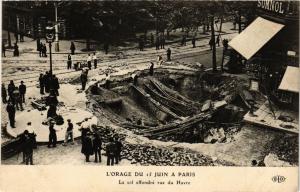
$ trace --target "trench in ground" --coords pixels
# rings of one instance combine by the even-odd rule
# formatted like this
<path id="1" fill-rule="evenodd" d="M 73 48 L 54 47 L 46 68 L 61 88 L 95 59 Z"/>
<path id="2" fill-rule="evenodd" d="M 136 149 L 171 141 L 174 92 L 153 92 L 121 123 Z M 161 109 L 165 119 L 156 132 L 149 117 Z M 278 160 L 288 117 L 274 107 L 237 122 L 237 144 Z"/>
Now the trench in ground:
<path id="1" fill-rule="evenodd" d="M 135 86 L 131 77 L 127 77 L 116 79 L 109 84 L 109 89 L 94 86 L 91 91 L 102 110 L 112 119 L 124 127 L 133 131 L 137 134 L 141 134 L 151 139 L 155 139 L 163 141 L 169 141 L 193 143 L 213 143 L 220 142 L 224 143 L 231 142 L 239 131 L 241 127 L 241 121 L 247 109 L 239 97 L 235 94 L 238 88 L 238 82 L 234 77 L 224 76 L 220 74 L 212 74 L 204 72 L 198 73 L 170 72 L 165 70 L 161 71 L 157 71 L 154 76 L 150 76 L 145 72 L 141 72 Z M 232 97 L 228 104 L 213 112 L 209 109 L 203 113 L 201 110 L 205 104 L 221 101 Z M 188 120 L 194 118 L 201 113 L 210 115 L 201 121 Z"/>

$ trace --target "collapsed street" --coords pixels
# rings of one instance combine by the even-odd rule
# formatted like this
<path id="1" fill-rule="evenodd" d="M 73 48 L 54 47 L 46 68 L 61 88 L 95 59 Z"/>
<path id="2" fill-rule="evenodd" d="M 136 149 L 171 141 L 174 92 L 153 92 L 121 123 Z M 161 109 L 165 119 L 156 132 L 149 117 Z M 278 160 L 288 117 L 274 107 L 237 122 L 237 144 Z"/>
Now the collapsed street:
<path id="1" fill-rule="evenodd" d="M 282 30 L 290 30 L 287 23 L 282 24 L 267 20 L 259 11 L 252 19 L 241 17 L 237 28 L 237 18 L 227 16 L 221 19 L 210 17 L 194 29 L 175 26 L 165 40 L 165 30 L 150 29 L 144 33 L 137 31 L 125 40 L 114 42 L 117 37 L 112 38 L 109 49 L 107 42 L 92 35 L 85 39 L 81 37 L 63 37 L 59 41 L 59 50 L 53 37 L 54 27 L 45 27 L 46 38 L 37 38 L 29 34 L 18 41 L 18 34 L 10 36 L 10 28 L 3 29 L 4 48 L 6 52 L 2 56 L 2 94 L 1 114 L 1 163 L 5 165 L 31 164 L 38 165 L 90 165 L 97 166 L 114 165 L 115 158 L 118 166 L 128 165 L 137 166 L 258 166 L 275 167 L 298 166 L 298 142 L 299 126 L 297 102 L 298 90 L 291 76 L 299 69 L 288 61 L 294 62 L 296 53 L 288 49 L 288 56 L 280 59 L 278 55 L 267 51 L 281 44 Z M 127 172 L 107 172 L 107 176 L 129 176 Z M 261 29 L 265 27 L 266 32 L 257 37 L 250 33 Z M 284 61 L 286 66 L 274 65 L 273 57 L 279 61 Z M 26 84 L 26 94 L 21 92 L 19 86 Z M 181 177 L 193 177 L 192 173 L 181 173 Z M 31 153 L 26 152 L 25 141 L 30 141 L 28 145 Z M 115 150 L 117 142 L 119 146 L 119 154 L 110 152 Z M 96 142 L 99 146 L 100 153 L 94 151 Z M 19 43 L 9 47 L 9 41 Z M 52 52 L 47 52 L 48 44 L 50 49 L 53 43 Z M 189 183 L 178 181 L 181 186 Z M 34 139 L 29 138 L 28 134 L 32 134 Z"/>

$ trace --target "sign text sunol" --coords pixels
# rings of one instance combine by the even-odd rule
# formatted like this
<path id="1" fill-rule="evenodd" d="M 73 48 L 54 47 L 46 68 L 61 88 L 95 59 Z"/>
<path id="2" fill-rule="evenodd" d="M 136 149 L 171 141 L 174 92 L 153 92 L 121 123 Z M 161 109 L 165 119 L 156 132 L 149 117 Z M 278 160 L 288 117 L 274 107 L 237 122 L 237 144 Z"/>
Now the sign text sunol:
<path id="1" fill-rule="evenodd" d="M 283 14 L 284 13 L 283 2 L 279 1 L 271 0 L 258 0 L 258 2 L 257 7 L 260 8 L 270 11 L 277 13 Z"/>

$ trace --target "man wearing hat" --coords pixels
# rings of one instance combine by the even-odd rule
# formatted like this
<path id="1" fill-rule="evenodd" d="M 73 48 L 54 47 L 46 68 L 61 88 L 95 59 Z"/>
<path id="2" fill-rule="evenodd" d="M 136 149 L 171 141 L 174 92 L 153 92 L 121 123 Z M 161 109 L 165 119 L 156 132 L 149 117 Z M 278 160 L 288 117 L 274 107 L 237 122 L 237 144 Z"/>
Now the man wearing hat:
<path id="1" fill-rule="evenodd" d="M 53 147 L 56 147 L 57 138 L 56 131 L 54 128 L 55 121 L 52 119 L 50 120 L 49 129 L 49 137 L 48 148 L 50 148 L 52 144 L 52 148 Z"/>
<path id="2" fill-rule="evenodd" d="M 32 137 L 33 139 L 34 148 L 36 148 L 36 138 L 35 140 L 36 135 L 33 127 L 31 122 L 28 122 L 27 125 L 28 126 L 24 129 L 27 130 Z"/>
<path id="3" fill-rule="evenodd" d="M 82 86 L 82 90 L 86 90 L 85 89 L 87 81 L 87 72 L 83 70 L 82 71 L 80 78 Z"/>
<path id="4" fill-rule="evenodd" d="M 33 165 L 33 153 L 34 143 L 32 135 L 30 134 L 28 130 L 25 130 L 22 135 L 21 137 L 22 145 L 23 156 L 23 160 L 26 164 L 27 166 L 30 162 L 30 165 Z"/>
<path id="5" fill-rule="evenodd" d="M 120 142 L 120 138 L 116 137 L 115 138 L 115 148 L 116 146 L 115 160 L 116 164 L 120 163 L 118 162 L 121 161 L 121 154 L 120 156 L 123 145 L 121 141 Z"/>
<path id="6" fill-rule="evenodd" d="M 114 164 L 114 161 L 117 148 L 116 150 L 116 146 L 114 142 L 114 138 L 113 140 L 112 136 L 109 140 L 109 142 L 106 146 L 107 163 L 108 166 L 112 165 L 111 166 L 115 165 Z"/>
<path id="7" fill-rule="evenodd" d="M 92 64 L 91 66 L 92 57 L 89 55 L 91 54 L 88 54 L 87 63 L 89 70 L 91 70 L 91 69 Z"/>
<path id="8" fill-rule="evenodd" d="M 15 128 L 15 114 L 16 112 L 15 107 L 11 100 L 8 100 L 8 103 L 6 109 L 7 110 L 9 119 L 10 125 L 12 128 Z"/>
<path id="9" fill-rule="evenodd" d="M 72 124 L 70 119 L 68 119 L 67 122 L 68 122 L 68 126 L 66 131 L 64 143 L 63 145 L 66 146 L 67 141 L 68 143 L 68 139 L 70 136 L 72 143 L 71 141 L 72 146 L 74 144 L 73 129 L 73 124 Z"/>
<path id="10" fill-rule="evenodd" d="M 85 118 L 84 122 L 82 122 L 81 127 L 79 130 L 81 131 L 81 139 L 83 142 L 84 137 L 86 136 L 88 131 L 92 132 L 90 123 L 88 122 L 88 118 Z"/>
<path id="11" fill-rule="evenodd" d="M 95 155 L 95 161 L 97 164 L 98 160 L 98 156 L 99 158 L 99 162 L 101 162 L 101 153 L 102 145 L 102 141 L 100 137 L 97 133 L 94 133 L 93 143 L 93 147 Z"/>
<path id="12" fill-rule="evenodd" d="M 19 87 L 20 98 L 22 103 L 25 103 L 25 98 L 26 88 L 26 84 L 25 86 L 23 81 L 21 81 L 21 83 Z"/>
<path id="13" fill-rule="evenodd" d="M 81 153 L 83 153 L 84 154 L 86 158 L 86 162 L 90 162 L 89 158 L 91 154 L 92 156 L 94 152 L 93 143 L 92 139 L 93 141 L 92 135 L 90 131 L 87 131 L 87 133 L 82 139 L 82 146 Z"/>

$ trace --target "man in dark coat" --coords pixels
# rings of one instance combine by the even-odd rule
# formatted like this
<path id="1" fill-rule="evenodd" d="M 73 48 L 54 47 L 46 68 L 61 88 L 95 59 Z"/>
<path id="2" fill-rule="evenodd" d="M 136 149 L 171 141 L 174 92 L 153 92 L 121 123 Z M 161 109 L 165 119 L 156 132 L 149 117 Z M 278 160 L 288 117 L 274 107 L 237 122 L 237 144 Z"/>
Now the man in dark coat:
<path id="1" fill-rule="evenodd" d="M 41 94 L 43 95 L 44 93 L 45 84 L 44 80 L 45 80 L 43 75 L 41 72 L 39 79 L 40 93 Z"/>
<path id="2" fill-rule="evenodd" d="M 97 67 L 97 61 L 98 63 L 97 57 L 95 52 L 94 51 L 93 58 L 92 58 L 94 62 L 94 69 L 98 68 Z"/>
<path id="3" fill-rule="evenodd" d="M 8 93 L 8 96 L 11 98 L 13 94 L 13 92 L 15 89 L 16 88 L 14 84 L 13 80 L 11 80 L 8 86 L 8 91 L 7 89 Z"/>
<path id="4" fill-rule="evenodd" d="M 45 44 L 43 44 L 42 48 L 43 56 L 46 57 L 47 57 L 47 48 Z"/>
<path id="5" fill-rule="evenodd" d="M 15 43 L 14 46 L 14 50 L 13 55 L 17 57 L 19 56 L 19 49 L 17 43 Z"/>
<path id="6" fill-rule="evenodd" d="M 214 42 L 212 38 L 211 38 L 209 42 L 210 48 L 211 51 L 213 48 L 213 46 Z"/>
<path id="7" fill-rule="evenodd" d="M 13 92 L 13 94 L 11 98 L 11 101 L 12 99 L 14 105 L 15 105 L 17 110 L 19 110 L 23 111 L 23 108 L 21 95 L 18 88 L 16 88 Z"/>
<path id="8" fill-rule="evenodd" d="M 21 102 L 24 103 L 25 103 L 25 99 L 26 89 L 26 84 L 25 86 L 23 81 L 21 81 L 21 83 L 19 87 L 19 91 L 21 99 Z"/>
<path id="9" fill-rule="evenodd" d="M 167 60 L 170 61 L 171 61 L 171 50 L 172 49 L 168 48 L 167 53 Z"/>
<path id="10" fill-rule="evenodd" d="M 73 41 L 72 40 L 70 48 L 72 56 L 73 55 L 75 54 L 75 45 Z"/>
<path id="11" fill-rule="evenodd" d="M 220 35 L 218 35 L 216 39 L 216 46 L 217 44 L 219 48 L 220 44 Z"/>
<path id="12" fill-rule="evenodd" d="M 88 54 L 87 63 L 89 70 L 91 70 L 92 64 L 91 65 L 92 60 L 92 56 L 91 58 L 90 54 Z"/>
<path id="13" fill-rule="evenodd" d="M 20 31 L 20 42 L 24 42 L 24 32 L 22 31 Z"/>
<path id="14" fill-rule="evenodd" d="M 21 139 L 23 155 L 26 165 L 28 165 L 30 162 L 30 165 L 33 165 L 33 156 L 34 140 L 32 134 L 30 134 L 28 130 L 25 130 L 23 134 L 21 135 Z"/>
<path id="15" fill-rule="evenodd" d="M 67 69 L 71 69 L 72 67 L 72 61 L 70 53 L 68 56 L 67 67 Z"/>
<path id="16" fill-rule="evenodd" d="M 153 76 L 154 72 L 154 63 L 152 61 L 149 69 L 149 75 L 152 76 Z"/>
<path id="17" fill-rule="evenodd" d="M 37 48 L 36 49 L 38 52 L 40 49 L 40 40 L 41 39 L 37 38 L 36 45 Z M 40 56 L 41 58 L 41 55 Z"/>
<path id="18" fill-rule="evenodd" d="M 46 101 L 46 105 L 50 107 L 49 108 L 47 112 L 47 118 L 51 117 L 52 118 L 57 116 L 57 113 L 56 113 L 58 102 L 57 97 L 54 91 L 55 90 L 51 90 L 50 94 L 47 98 Z"/>
<path id="19" fill-rule="evenodd" d="M 14 104 L 9 100 L 7 105 L 6 110 L 7 110 L 10 123 L 10 126 L 13 128 L 15 128 L 15 112 L 16 112 Z"/>
<path id="20" fill-rule="evenodd" d="M 116 147 L 115 160 L 117 165 L 121 160 L 121 154 L 120 156 L 122 149 L 123 145 L 119 138 L 115 138 L 115 143 Z"/>
<path id="21" fill-rule="evenodd" d="M 197 47 L 195 45 L 196 40 L 195 36 L 193 36 L 192 41 L 193 48 Z"/>
<path id="22" fill-rule="evenodd" d="M 87 81 L 87 73 L 83 70 L 80 77 L 82 86 L 82 90 L 85 90 L 86 85 Z"/>
<path id="23" fill-rule="evenodd" d="M 7 92 L 5 86 L 5 85 L 6 84 L 2 83 L 2 92 L 1 90 L 2 101 L 3 103 L 7 103 Z"/>
<path id="24" fill-rule="evenodd" d="M 52 75 L 51 83 L 50 90 L 52 88 L 54 91 L 57 97 L 58 95 L 59 97 L 59 91 L 58 91 L 60 87 L 58 77 L 57 79 L 56 75 Z"/>
<path id="25" fill-rule="evenodd" d="M 82 140 L 82 146 L 81 153 L 83 153 L 84 154 L 86 158 L 86 162 L 90 162 L 89 158 L 91 154 L 92 156 L 94 152 L 93 146 L 92 137 L 90 132 L 89 131 L 85 137 L 84 135 L 84 138 Z"/>
<path id="26" fill-rule="evenodd" d="M 109 76 L 107 72 L 105 75 L 106 75 L 105 82 L 105 88 L 108 89 L 110 88 L 110 74 Z"/>
<path id="27" fill-rule="evenodd" d="M 106 146 L 107 162 L 107 164 L 108 166 L 112 165 L 112 166 L 114 165 L 114 161 L 117 148 L 116 150 L 116 146 L 112 137 L 111 139 L 110 137 L 109 142 Z"/>
<path id="28" fill-rule="evenodd" d="M 41 41 L 38 46 L 39 56 L 41 57 L 45 56 L 43 54 L 43 45 Z"/>
<path id="29" fill-rule="evenodd" d="M 50 75 L 48 71 L 47 70 L 44 76 L 43 75 L 44 79 L 45 92 L 48 93 L 50 92 Z"/>
<path id="30" fill-rule="evenodd" d="M 95 156 L 95 161 L 97 164 L 98 160 L 98 156 L 99 158 L 99 162 L 101 162 L 101 156 L 102 142 L 100 137 L 96 132 L 94 135 L 93 141 L 93 145 Z"/>
<path id="31" fill-rule="evenodd" d="M 57 138 L 56 131 L 54 128 L 54 124 L 55 124 L 54 120 L 50 120 L 49 131 L 49 137 L 48 148 L 50 148 L 52 144 L 52 147 L 56 147 Z"/>
<path id="32" fill-rule="evenodd" d="M 2 56 L 5 57 L 6 57 L 5 53 L 6 49 L 5 45 L 2 41 Z"/>

